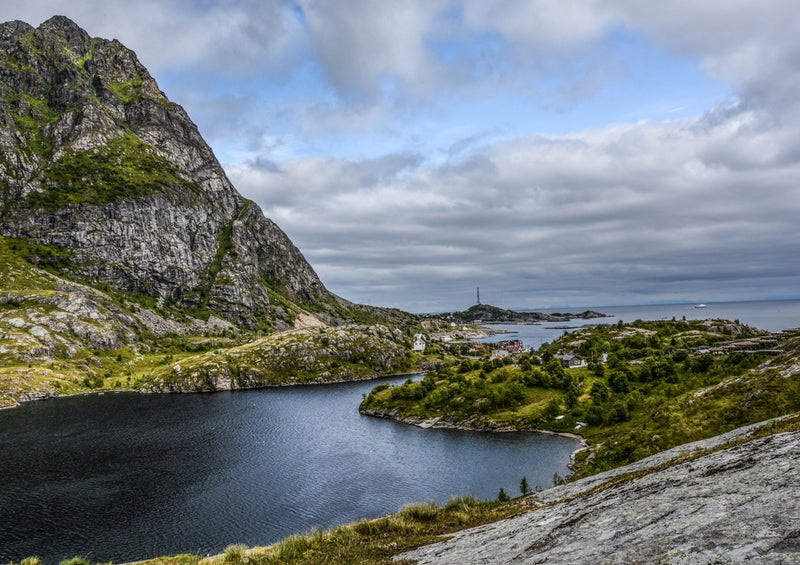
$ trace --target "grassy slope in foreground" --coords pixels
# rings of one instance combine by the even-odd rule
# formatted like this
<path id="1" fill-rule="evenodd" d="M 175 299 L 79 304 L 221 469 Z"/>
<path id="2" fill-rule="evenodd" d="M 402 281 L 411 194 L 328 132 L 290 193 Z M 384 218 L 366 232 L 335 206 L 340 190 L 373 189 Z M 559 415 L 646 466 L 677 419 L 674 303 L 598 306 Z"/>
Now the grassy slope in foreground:
<path id="1" fill-rule="evenodd" d="M 787 333 L 776 336 L 734 323 L 717 320 L 638 322 L 626 325 L 600 326 L 566 334 L 552 344 L 546 344 L 534 355 L 521 355 L 501 360 L 468 360 L 428 375 L 421 381 L 391 388 L 386 385 L 377 386 L 361 404 L 361 412 L 411 422 L 478 429 L 537 429 L 581 434 L 591 447 L 577 457 L 577 477 L 620 466 L 682 443 L 709 437 L 748 424 L 800 410 L 800 333 Z M 573 352 L 592 360 L 607 352 L 609 362 L 565 370 L 557 354 Z M 749 338 L 762 341 L 750 346 L 771 352 L 739 351 L 717 354 L 726 343 Z"/>

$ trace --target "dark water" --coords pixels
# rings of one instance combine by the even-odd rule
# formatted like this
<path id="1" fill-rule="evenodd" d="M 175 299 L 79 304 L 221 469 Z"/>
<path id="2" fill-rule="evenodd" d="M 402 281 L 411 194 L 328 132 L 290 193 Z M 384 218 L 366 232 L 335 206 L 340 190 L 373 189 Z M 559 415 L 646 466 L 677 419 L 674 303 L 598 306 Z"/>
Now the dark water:
<path id="1" fill-rule="evenodd" d="M 0 413 L 0 564 L 37 554 L 48 564 L 79 555 L 95 561 L 123 561 L 184 552 L 215 553 L 234 543 L 268 544 L 289 534 L 392 513 L 406 503 L 434 500 L 442 503 L 455 494 L 471 494 L 480 498 L 495 498 L 501 486 L 511 495 L 519 493 L 519 480 L 524 474 L 532 488 L 551 486 L 554 472 L 565 476 L 570 455 L 580 445 L 568 438 L 536 434 L 486 434 L 441 430 L 426 430 L 358 415 L 357 404 L 376 382 L 229 393 L 175 395 L 106 394 L 32 403 Z"/>
<path id="2" fill-rule="evenodd" d="M 561 322 L 545 323 L 538 325 L 493 325 L 492 327 L 506 330 L 512 334 L 499 334 L 487 339 L 477 340 L 491 342 L 513 338 L 522 340 L 525 347 L 536 349 L 545 342 L 552 342 L 564 333 L 564 326 L 575 328 L 585 325 L 603 324 L 613 324 L 621 320 L 626 323 L 638 320 L 668 320 L 673 318 L 680 319 L 684 317 L 688 320 L 697 319 L 718 318 L 734 320 L 765 330 L 774 331 L 800 327 L 800 300 L 784 300 L 780 301 L 707 302 L 705 308 L 695 308 L 695 304 L 673 304 L 563 308 L 555 311 L 577 313 L 587 310 L 598 311 L 611 317 L 586 320 L 578 319 L 567 323 Z M 547 313 L 555 310 L 542 310 Z"/>

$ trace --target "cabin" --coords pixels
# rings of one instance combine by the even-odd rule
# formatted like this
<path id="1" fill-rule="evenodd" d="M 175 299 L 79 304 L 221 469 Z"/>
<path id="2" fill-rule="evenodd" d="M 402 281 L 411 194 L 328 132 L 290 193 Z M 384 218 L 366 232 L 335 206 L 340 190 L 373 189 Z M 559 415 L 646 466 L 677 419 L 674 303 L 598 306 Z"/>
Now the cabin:
<path id="1" fill-rule="evenodd" d="M 568 354 L 555 355 L 560 359 L 562 363 L 565 368 L 573 368 L 582 367 L 586 366 L 586 362 L 580 357 L 577 354 L 572 353 Z"/>
<path id="2" fill-rule="evenodd" d="M 420 333 L 416 333 L 414 337 L 414 342 L 412 347 L 412 351 L 417 352 L 424 352 L 426 347 L 426 343 L 424 335 Z"/>

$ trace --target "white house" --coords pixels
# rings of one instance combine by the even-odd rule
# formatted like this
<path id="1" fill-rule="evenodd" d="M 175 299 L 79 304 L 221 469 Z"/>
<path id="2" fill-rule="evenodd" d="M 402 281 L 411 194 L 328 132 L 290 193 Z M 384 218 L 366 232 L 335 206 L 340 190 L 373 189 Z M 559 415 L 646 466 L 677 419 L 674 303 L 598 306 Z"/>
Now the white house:
<path id="1" fill-rule="evenodd" d="M 426 347 L 426 343 L 424 335 L 420 333 L 416 333 L 414 337 L 414 342 L 412 347 L 412 351 L 419 352 L 424 352 Z"/>

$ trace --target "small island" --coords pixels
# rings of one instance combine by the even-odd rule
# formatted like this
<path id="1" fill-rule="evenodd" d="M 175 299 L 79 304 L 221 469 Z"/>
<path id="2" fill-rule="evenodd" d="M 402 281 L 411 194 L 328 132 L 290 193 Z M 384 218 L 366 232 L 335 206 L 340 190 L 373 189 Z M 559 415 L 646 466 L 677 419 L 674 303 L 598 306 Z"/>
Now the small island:
<path id="1" fill-rule="evenodd" d="M 436 314 L 437 318 L 454 321 L 460 323 L 505 324 L 533 324 L 545 322 L 566 322 L 576 319 L 591 319 L 609 317 L 606 315 L 592 310 L 588 310 L 578 313 L 554 313 L 532 312 L 522 312 L 500 308 L 496 306 L 479 303 L 463 311 L 440 314 Z"/>

